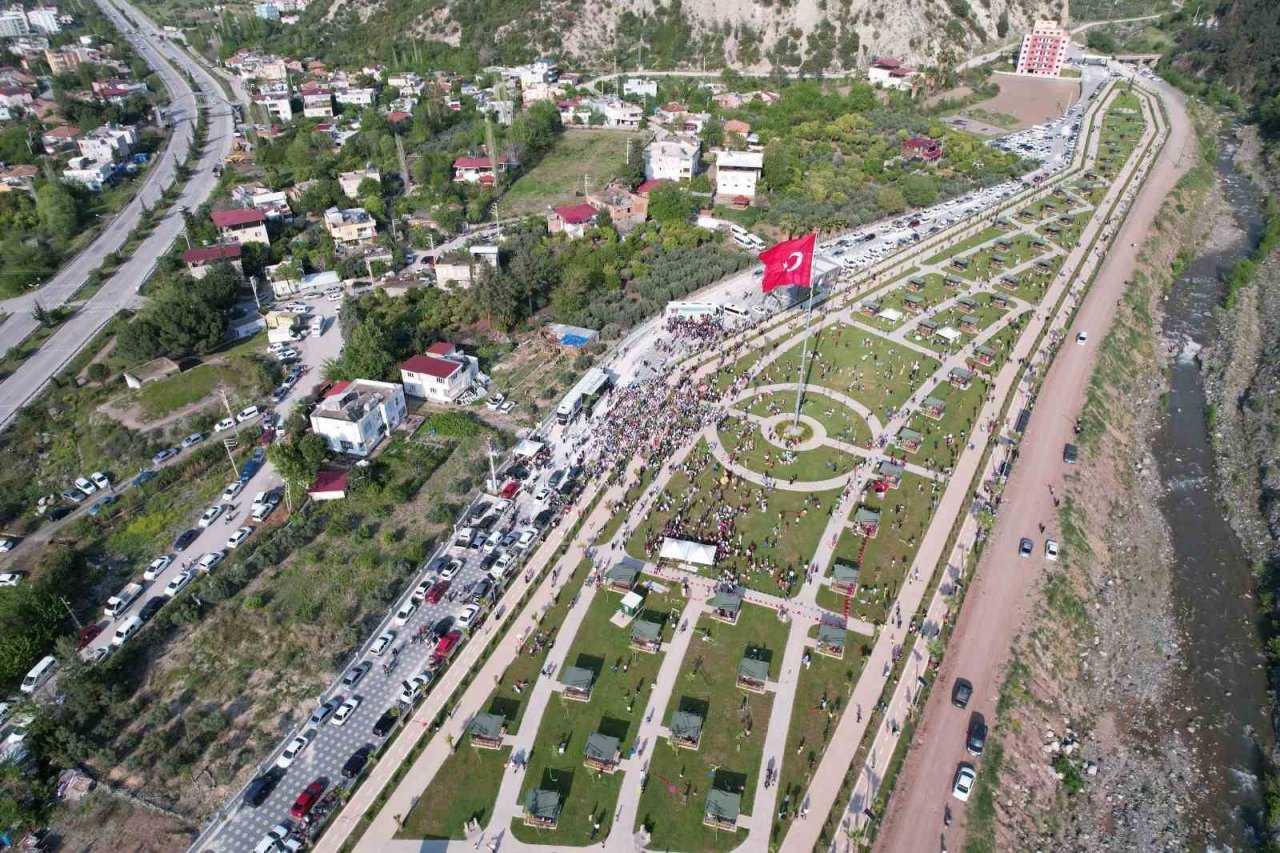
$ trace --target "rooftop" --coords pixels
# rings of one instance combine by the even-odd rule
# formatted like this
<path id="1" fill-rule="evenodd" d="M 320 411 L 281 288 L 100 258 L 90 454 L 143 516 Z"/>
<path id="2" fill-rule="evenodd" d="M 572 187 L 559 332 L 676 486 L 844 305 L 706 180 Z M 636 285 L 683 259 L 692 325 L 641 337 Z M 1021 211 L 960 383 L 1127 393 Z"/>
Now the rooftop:
<path id="1" fill-rule="evenodd" d="M 227 228 L 250 224 L 259 224 L 265 221 L 266 216 L 264 211 L 254 208 L 239 208 L 235 209 L 215 211 L 211 214 L 212 223 L 219 228 Z"/>
<path id="2" fill-rule="evenodd" d="M 573 205 L 554 209 L 554 213 L 564 222 L 571 225 L 584 223 L 594 220 L 597 211 L 590 204 L 582 203 Z"/>
<path id="3" fill-rule="evenodd" d="M 317 406 L 312 413 L 312 418 L 319 418 L 357 422 L 361 421 L 367 413 L 387 400 L 393 392 L 401 387 L 398 383 L 390 383 L 367 380 L 355 380 L 340 389 L 336 386 Z"/>
<path id="4" fill-rule="evenodd" d="M 207 263 L 222 260 L 237 260 L 241 257 L 242 248 L 240 244 L 219 245 L 185 250 L 182 256 L 183 262 L 189 264 Z"/>

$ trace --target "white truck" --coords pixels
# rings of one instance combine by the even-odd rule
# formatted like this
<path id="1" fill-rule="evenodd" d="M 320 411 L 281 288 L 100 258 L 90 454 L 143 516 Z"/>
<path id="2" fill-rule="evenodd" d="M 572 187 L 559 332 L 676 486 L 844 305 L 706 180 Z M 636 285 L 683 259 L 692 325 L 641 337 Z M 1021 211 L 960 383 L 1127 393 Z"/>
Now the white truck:
<path id="1" fill-rule="evenodd" d="M 127 585 L 115 595 L 108 599 L 105 608 L 105 612 L 108 617 L 115 619 L 125 612 L 141 594 L 144 588 L 144 584 L 139 582 L 132 582 Z"/>
<path id="2" fill-rule="evenodd" d="M 298 333 L 290 328 L 282 326 L 268 329 L 268 343 L 287 343 L 295 341 L 299 339 Z"/>

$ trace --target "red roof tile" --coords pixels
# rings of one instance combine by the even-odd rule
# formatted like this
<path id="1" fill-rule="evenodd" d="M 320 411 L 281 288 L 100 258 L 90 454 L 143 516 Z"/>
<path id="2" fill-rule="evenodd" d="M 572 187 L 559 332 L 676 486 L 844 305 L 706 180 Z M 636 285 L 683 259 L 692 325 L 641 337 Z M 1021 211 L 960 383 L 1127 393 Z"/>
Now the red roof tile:
<path id="1" fill-rule="evenodd" d="M 666 179 L 654 179 L 652 180 L 648 180 L 639 185 L 636 189 L 636 194 L 645 194 L 656 188 L 669 183 Z"/>
<path id="2" fill-rule="evenodd" d="M 449 378 L 463 367 L 458 363 L 431 355 L 415 355 L 400 365 L 400 369 L 407 372 L 423 374 L 437 378 Z"/>
<path id="3" fill-rule="evenodd" d="M 569 225 L 586 223 L 594 219 L 596 215 L 596 210 L 590 204 L 584 203 L 558 208 L 553 211 L 564 223 Z"/>
<path id="4" fill-rule="evenodd" d="M 455 347 L 452 343 L 441 341 L 433 344 L 428 348 L 427 353 L 431 355 L 442 356 L 450 355 L 454 352 Z"/>
<path id="5" fill-rule="evenodd" d="M 389 123 L 394 124 L 410 119 L 412 117 L 410 113 L 397 110 L 389 113 L 387 117 Z"/>
<path id="6" fill-rule="evenodd" d="M 339 395 L 345 391 L 351 384 L 351 380 L 342 380 L 334 383 L 324 394 L 324 399 Z"/>
<path id="7" fill-rule="evenodd" d="M 183 262 L 188 264 L 197 263 L 206 263 L 221 260 L 238 260 L 242 252 L 241 244 L 234 244 L 221 245 L 189 249 L 184 252 L 182 258 Z"/>
<path id="8" fill-rule="evenodd" d="M 240 208 L 227 210 L 215 211 L 210 215 L 214 225 L 220 228 L 225 228 L 248 224 L 261 223 L 265 220 L 265 214 L 262 210 L 250 208 Z"/>
<path id="9" fill-rule="evenodd" d="M 308 490 L 308 494 L 335 492 L 346 492 L 349 472 L 345 470 L 322 469 L 317 475 L 316 481 Z"/>

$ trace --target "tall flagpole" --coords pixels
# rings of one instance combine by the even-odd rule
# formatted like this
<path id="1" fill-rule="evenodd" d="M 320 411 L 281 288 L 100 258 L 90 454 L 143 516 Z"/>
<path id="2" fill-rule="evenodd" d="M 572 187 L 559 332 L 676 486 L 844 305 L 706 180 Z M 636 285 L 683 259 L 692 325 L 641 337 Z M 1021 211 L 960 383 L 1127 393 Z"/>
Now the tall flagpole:
<path id="1" fill-rule="evenodd" d="M 807 350 L 810 334 L 810 325 L 814 293 L 813 271 L 816 264 L 816 238 L 810 260 L 809 281 L 809 296 L 806 310 L 804 338 L 797 382 L 796 404 L 793 422 L 793 429 L 797 428 L 803 394 L 807 357 Z"/>

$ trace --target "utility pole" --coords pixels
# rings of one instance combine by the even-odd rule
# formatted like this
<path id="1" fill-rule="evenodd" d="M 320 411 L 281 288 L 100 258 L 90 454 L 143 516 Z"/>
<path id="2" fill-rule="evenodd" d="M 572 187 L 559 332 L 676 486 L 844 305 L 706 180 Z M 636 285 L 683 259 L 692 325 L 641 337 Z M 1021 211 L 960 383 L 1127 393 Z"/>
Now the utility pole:
<path id="1" fill-rule="evenodd" d="M 494 455 L 491 438 L 486 437 L 486 443 L 490 472 L 490 477 L 488 486 L 491 492 L 496 493 L 498 488 Z"/>
<path id="2" fill-rule="evenodd" d="M 233 412 L 232 412 L 226 392 L 225 387 L 220 385 L 218 390 L 220 395 L 229 419 L 233 422 L 236 435 L 223 439 L 222 443 L 227 453 L 229 462 L 233 472 L 233 476 L 239 477 L 239 468 L 233 454 L 233 450 L 238 444 L 238 423 Z"/>
<path id="3" fill-rule="evenodd" d="M 252 276 L 250 279 L 251 290 L 255 301 L 256 306 L 259 312 L 263 311 L 258 291 L 259 287 L 258 277 Z"/>
<path id="4" fill-rule="evenodd" d="M 74 612 L 65 597 L 59 596 L 59 600 L 64 606 L 73 621 L 78 631 L 83 629 L 83 625 Z"/>

